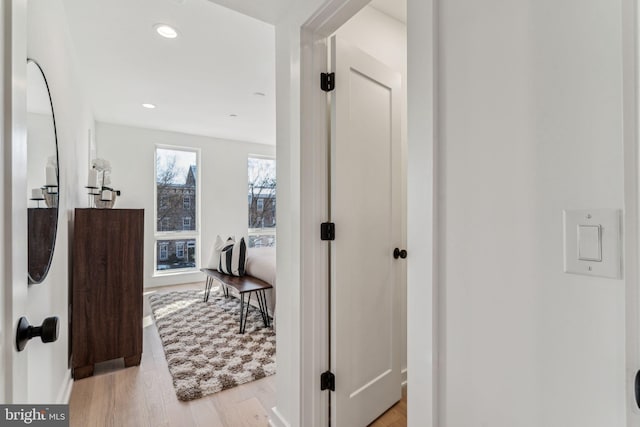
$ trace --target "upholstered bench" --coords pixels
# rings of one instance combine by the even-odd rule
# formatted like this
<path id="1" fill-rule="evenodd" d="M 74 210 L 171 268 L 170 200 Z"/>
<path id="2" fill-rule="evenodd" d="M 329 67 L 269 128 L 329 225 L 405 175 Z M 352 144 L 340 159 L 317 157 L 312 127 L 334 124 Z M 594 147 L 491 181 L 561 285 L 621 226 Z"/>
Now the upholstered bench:
<path id="1" fill-rule="evenodd" d="M 207 277 L 205 284 L 204 302 L 208 301 L 210 292 L 214 280 L 221 284 L 226 298 L 230 297 L 228 287 L 232 287 L 239 292 L 241 305 L 240 310 L 240 332 L 242 335 L 245 331 L 247 317 L 251 299 L 251 294 L 255 293 L 257 298 L 260 312 L 264 322 L 265 327 L 270 327 L 270 322 L 265 291 L 273 286 L 262 280 L 252 276 L 246 275 L 240 277 L 223 274 L 216 270 L 212 269 L 202 268 L 201 270 Z M 248 299 L 245 304 L 245 294 L 248 294 Z"/>

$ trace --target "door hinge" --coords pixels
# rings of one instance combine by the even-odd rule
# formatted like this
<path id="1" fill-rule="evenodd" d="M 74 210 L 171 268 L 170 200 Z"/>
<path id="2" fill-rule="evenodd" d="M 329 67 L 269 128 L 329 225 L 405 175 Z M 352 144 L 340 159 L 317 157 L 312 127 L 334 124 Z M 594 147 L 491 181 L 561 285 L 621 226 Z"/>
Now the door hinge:
<path id="1" fill-rule="evenodd" d="M 327 371 L 321 374 L 321 390 L 326 390 L 335 391 L 335 376 L 332 372 L 328 371 Z"/>
<path id="2" fill-rule="evenodd" d="M 333 73 L 321 73 L 321 89 L 326 92 L 329 92 L 335 89 L 335 73 L 331 72 Z"/>
<path id="3" fill-rule="evenodd" d="M 335 224 L 331 222 L 326 222 L 321 224 L 321 240 L 326 241 L 331 241 L 335 240 Z"/>

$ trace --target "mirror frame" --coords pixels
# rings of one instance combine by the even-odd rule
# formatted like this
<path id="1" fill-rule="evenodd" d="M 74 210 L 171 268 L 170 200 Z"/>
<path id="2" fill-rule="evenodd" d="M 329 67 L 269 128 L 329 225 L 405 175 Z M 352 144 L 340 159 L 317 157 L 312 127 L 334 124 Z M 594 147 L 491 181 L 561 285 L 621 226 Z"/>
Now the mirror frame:
<path id="1" fill-rule="evenodd" d="M 54 226 L 53 237 L 51 244 L 51 249 L 48 261 L 40 280 L 35 280 L 32 278 L 28 267 L 27 269 L 28 283 L 29 285 L 42 283 L 48 275 L 52 262 L 56 244 L 59 218 L 61 189 L 60 180 L 60 165 L 57 129 L 55 114 L 50 88 L 46 75 L 40 64 L 35 59 L 28 57 L 27 60 L 27 65 L 31 62 L 37 67 L 44 81 L 49 99 L 49 103 L 51 110 L 55 148 L 55 153 L 57 166 L 56 171 L 56 176 L 58 184 L 58 190 L 57 203 Z M 27 151 L 29 142 L 28 137 L 28 127 L 27 130 Z"/>

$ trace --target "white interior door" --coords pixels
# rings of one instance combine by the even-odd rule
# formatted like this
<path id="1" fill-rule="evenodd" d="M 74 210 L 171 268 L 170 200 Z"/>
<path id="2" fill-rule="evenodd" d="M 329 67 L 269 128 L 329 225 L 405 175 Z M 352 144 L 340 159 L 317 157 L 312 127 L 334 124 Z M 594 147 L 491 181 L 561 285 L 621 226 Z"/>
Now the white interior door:
<path id="1" fill-rule="evenodd" d="M 399 273 L 402 260 L 393 258 L 394 248 L 401 244 L 400 98 L 401 76 L 375 59 L 333 37 L 331 42 L 332 68 L 335 73 L 336 89 L 332 92 L 331 143 L 331 217 L 336 226 L 336 238 L 331 248 L 332 318 L 332 365 L 336 378 L 335 393 L 332 397 L 332 425 L 338 427 L 353 427 L 366 426 L 401 398 L 401 349 Z"/>

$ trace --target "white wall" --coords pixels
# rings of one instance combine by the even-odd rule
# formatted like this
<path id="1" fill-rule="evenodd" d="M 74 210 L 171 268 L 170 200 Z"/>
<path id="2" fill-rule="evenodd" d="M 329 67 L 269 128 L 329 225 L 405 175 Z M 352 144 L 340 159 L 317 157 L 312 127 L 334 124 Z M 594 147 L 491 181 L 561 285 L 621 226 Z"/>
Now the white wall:
<path id="1" fill-rule="evenodd" d="M 406 25 L 368 5 L 337 30 L 335 35 L 342 40 L 360 49 L 401 74 L 402 80 L 401 105 L 402 105 L 401 116 L 402 198 L 402 237 L 403 247 L 406 247 L 406 198 L 407 170 L 406 166 L 407 138 L 407 55 Z M 401 365 L 403 381 L 406 381 L 406 313 L 407 306 L 406 291 L 406 268 L 402 268 L 401 272 L 400 287 L 400 298 L 402 302 L 400 315 L 402 335 L 400 342 L 401 350 Z"/>
<path id="2" fill-rule="evenodd" d="M 85 98 L 72 49 L 62 2 L 58 0 L 28 0 L 28 31 L 27 54 L 41 65 L 49 83 L 57 125 L 60 162 L 60 207 L 57 240 L 51 268 L 47 277 L 43 283 L 29 286 L 27 317 L 32 324 L 39 325 L 45 317 L 54 315 L 59 317 L 60 329 L 58 342 L 43 345 L 37 338 L 27 345 L 28 359 L 28 400 L 34 403 L 66 403 L 71 379 L 68 367 L 68 287 L 69 283 L 70 233 L 69 223 L 73 218 L 73 209 L 82 205 L 84 200 L 80 183 L 86 181 L 87 143 L 87 132 L 93 128 L 93 116 Z"/>
<path id="3" fill-rule="evenodd" d="M 621 10 L 619 0 L 528 0 L 475 2 L 460 0 L 438 1 L 438 32 L 432 33 L 432 1 L 408 0 L 409 154 L 409 225 L 421 218 L 426 224 L 409 230 L 409 382 L 409 426 L 435 425 L 439 427 L 584 426 L 621 426 L 625 424 L 624 282 L 562 274 L 562 208 L 623 207 Z M 285 217 L 293 223 L 277 256 L 283 261 L 295 261 L 293 266 L 279 266 L 278 301 L 290 307 L 292 321 L 302 317 L 294 308 L 300 296 L 296 286 L 300 273 L 295 264 L 300 235 L 299 162 L 300 27 L 322 1 L 308 0 L 297 4 L 276 27 L 278 82 L 278 173 L 290 179 L 290 189 L 279 201 Z M 301 412 L 298 340 L 296 326 L 280 322 L 277 348 L 293 352 L 286 359 L 293 372 L 278 376 L 278 398 L 275 425 L 298 425 L 305 416 Z M 430 421 L 431 395 L 432 316 L 429 308 L 432 296 L 442 300 L 443 347 L 438 355 L 445 370 L 442 380 L 442 419 L 437 424 Z M 413 233 L 431 238 L 432 199 L 436 199 L 436 247 L 433 255 L 427 241 L 410 240 Z M 433 150 L 436 157 L 435 197 L 431 198 Z M 432 86 L 431 58 L 437 54 L 436 87 Z M 421 375 L 411 384 L 414 366 L 420 366 Z M 431 273 L 436 275 L 437 291 L 431 291 Z M 431 259 L 436 259 L 435 272 L 431 271 Z M 436 148 L 430 144 L 435 134 Z"/>
<path id="4" fill-rule="evenodd" d="M 623 208 L 621 5 L 619 0 L 528 0 L 476 2 L 453 0 L 440 3 L 440 143 L 441 148 L 439 196 L 443 231 L 440 286 L 446 294 L 445 400 L 446 426 L 615 427 L 625 426 L 625 281 L 563 274 L 562 209 Z"/>
<path id="5" fill-rule="evenodd" d="M 201 261 L 203 265 L 207 263 L 216 235 L 246 236 L 248 227 L 247 186 L 247 158 L 251 154 L 275 156 L 275 146 L 226 140 L 178 133 L 132 127 L 98 122 L 96 126 L 97 157 L 109 160 L 112 166 L 112 186 L 123 193 L 116 201 L 115 208 L 145 208 L 144 287 L 194 282 L 204 280 L 202 273 L 175 274 L 154 277 L 154 206 L 155 148 L 156 144 L 200 149 L 200 213 L 201 238 L 200 243 Z"/>
<path id="6" fill-rule="evenodd" d="M 28 133 L 27 162 L 28 162 L 27 181 L 27 197 L 31 198 L 31 190 L 42 187 L 46 182 L 46 167 L 48 163 L 48 158 L 55 155 L 54 135 L 51 115 L 35 113 L 27 113 Z M 34 207 L 38 206 L 36 201 L 28 201 L 28 207 Z M 40 201 L 40 206 L 45 207 L 44 201 Z"/>

